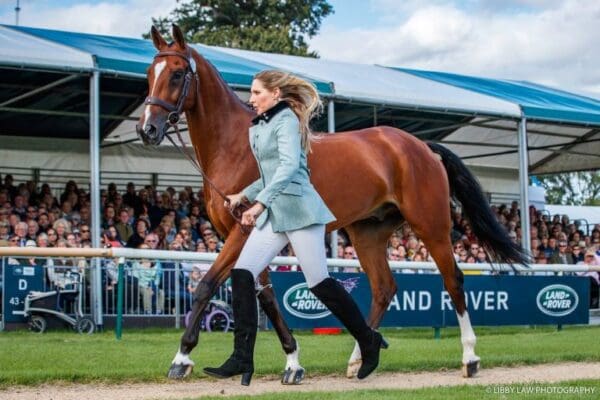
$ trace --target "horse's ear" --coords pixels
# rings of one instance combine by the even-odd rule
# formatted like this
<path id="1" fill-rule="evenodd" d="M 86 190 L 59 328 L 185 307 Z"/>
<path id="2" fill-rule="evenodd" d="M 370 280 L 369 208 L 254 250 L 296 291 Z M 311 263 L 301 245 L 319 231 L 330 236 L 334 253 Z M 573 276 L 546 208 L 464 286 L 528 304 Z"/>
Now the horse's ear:
<path id="1" fill-rule="evenodd" d="M 167 46 L 167 43 L 159 31 L 155 26 L 152 26 L 151 31 L 151 35 L 153 42 L 153 43 L 157 50 L 160 50 L 166 46 Z"/>
<path id="2" fill-rule="evenodd" d="M 182 50 L 186 47 L 185 37 L 181 29 L 178 25 L 174 24 L 172 24 L 172 36 L 176 44 L 177 43 Z"/>

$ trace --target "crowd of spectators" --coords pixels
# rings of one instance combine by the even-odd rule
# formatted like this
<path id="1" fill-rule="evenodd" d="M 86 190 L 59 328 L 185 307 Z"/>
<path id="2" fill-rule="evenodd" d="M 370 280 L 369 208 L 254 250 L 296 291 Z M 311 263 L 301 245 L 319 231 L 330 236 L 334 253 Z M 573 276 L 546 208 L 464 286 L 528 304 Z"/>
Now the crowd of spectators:
<path id="1" fill-rule="evenodd" d="M 178 192 L 172 186 L 160 193 L 150 184 L 138 190 L 131 181 L 122 194 L 113 182 L 101 191 L 101 245 L 107 247 L 146 247 L 153 249 L 218 253 L 225 242 L 213 228 L 207 217 L 202 190 L 196 192 L 189 186 Z M 90 232 L 91 215 L 89 194 L 73 181 L 67 182 L 62 192 L 56 197 L 47 183 L 38 187 L 31 181 L 15 185 L 10 174 L 0 181 L 0 246 L 71 247 L 91 247 Z M 536 263 L 571 264 L 590 262 L 594 253 L 594 262 L 598 262 L 600 242 L 600 225 L 596 225 L 590 232 L 585 231 L 566 216 L 551 216 L 530 207 L 532 257 Z M 486 263 L 491 261 L 472 230 L 469 222 L 457 208 L 452 215 L 453 226 L 452 235 L 455 257 L 458 262 L 471 263 Z M 433 261 L 425 243 L 413 232 L 408 224 L 404 225 L 392 234 L 388 244 L 388 259 L 394 261 Z M 492 206 L 492 210 L 515 243 L 521 243 L 520 213 L 517 201 L 509 205 Z M 337 258 L 356 259 L 357 254 L 345 231 L 341 230 L 338 235 Z M 280 255 L 293 255 L 293 250 L 288 245 Z M 283 271 L 297 268 L 282 266 Z M 356 271 L 350 267 L 345 271 Z"/>

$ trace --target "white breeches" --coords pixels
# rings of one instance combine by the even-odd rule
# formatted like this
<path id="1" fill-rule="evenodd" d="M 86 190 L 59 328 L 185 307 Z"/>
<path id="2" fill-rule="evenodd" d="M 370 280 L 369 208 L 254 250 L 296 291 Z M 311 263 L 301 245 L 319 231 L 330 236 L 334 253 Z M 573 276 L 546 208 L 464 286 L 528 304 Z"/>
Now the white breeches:
<path id="1" fill-rule="evenodd" d="M 254 228 L 242 250 L 234 268 L 250 270 L 255 279 L 267 267 L 272 259 L 290 242 L 302 268 L 308 287 L 311 288 L 318 284 L 329 276 L 326 260 L 326 254 L 324 238 L 325 225 L 312 225 L 298 230 L 283 232 L 273 232 L 271 222 L 267 221 L 261 229 Z"/>

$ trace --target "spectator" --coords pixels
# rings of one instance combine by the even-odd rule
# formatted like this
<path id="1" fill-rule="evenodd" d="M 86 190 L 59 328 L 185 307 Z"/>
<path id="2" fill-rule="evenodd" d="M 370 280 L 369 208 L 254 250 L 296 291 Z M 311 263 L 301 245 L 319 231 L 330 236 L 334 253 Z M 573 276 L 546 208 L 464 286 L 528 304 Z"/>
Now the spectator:
<path id="1" fill-rule="evenodd" d="M 150 233 L 145 236 L 143 244 L 147 246 L 147 248 L 148 248 L 153 250 L 158 249 L 159 242 L 159 238 L 157 234 L 155 233 Z"/>
<path id="2" fill-rule="evenodd" d="M 25 247 L 27 239 L 27 233 L 28 227 L 27 223 L 23 222 L 19 222 L 15 225 L 14 230 L 15 235 L 18 239 L 18 241 L 17 245 L 20 247 Z"/>
<path id="3" fill-rule="evenodd" d="M 34 240 L 35 240 L 39 232 L 39 224 L 34 220 L 36 219 L 31 219 L 26 222 L 28 227 L 27 230 L 27 239 Z"/>
<path id="4" fill-rule="evenodd" d="M 153 262 L 147 259 L 143 259 L 139 261 L 134 261 L 132 268 L 133 276 L 137 278 L 140 292 L 142 297 L 142 301 L 143 309 L 145 314 L 152 314 L 155 309 L 157 314 L 162 314 L 164 305 L 164 291 L 160 287 L 162 271 L 160 262 Z M 138 249 L 150 249 L 149 245 L 143 244 Z"/>
<path id="5" fill-rule="evenodd" d="M 357 258 L 355 250 L 353 246 L 347 246 L 344 248 L 343 259 L 345 259 L 352 260 Z M 343 272 L 347 272 L 352 273 L 359 272 L 358 268 L 354 267 L 344 267 L 342 271 Z"/>
<path id="6" fill-rule="evenodd" d="M 56 247 L 58 239 L 58 236 L 56 230 L 53 228 L 51 228 L 47 230 L 48 242 L 48 246 L 51 247 Z"/>
<path id="7" fill-rule="evenodd" d="M 113 247 L 117 248 L 119 247 L 123 247 L 123 243 L 120 238 L 119 234 L 115 226 L 111 226 L 104 230 L 104 243 L 110 246 L 107 247 Z"/>
<path id="8" fill-rule="evenodd" d="M 590 280 L 590 308 L 594 309 L 599 307 L 599 298 L 600 276 L 600 272 L 596 271 L 589 271 L 585 272 L 580 272 L 576 275 L 583 276 L 588 276 Z M 584 261 L 579 263 L 588 266 L 595 266 L 600 265 L 596 252 L 592 246 L 585 251 L 584 257 Z"/>
<path id="9" fill-rule="evenodd" d="M 37 236 L 36 241 L 36 243 L 37 247 L 44 248 L 50 247 L 49 246 L 49 242 L 48 235 L 45 233 L 41 233 Z"/>
<path id="10" fill-rule="evenodd" d="M 550 260 L 550 264 L 574 264 L 573 256 L 567 252 L 568 245 L 566 241 L 560 241 L 558 245 L 558 250 L 551 256 Z"/>
<path id="11" fill-rule="evenodd" d="M 148 224 L 147 220 L 141 218 L 136 221 L 135 226 L 135 231 L 130 237 L 127 243 L 126 247 L 133 248 L 138 248 L 140 244 L 144 243 L 145 238 L 148 233 Z"/>
<path id="12" fill-rule="evenodd" d="M 119 212 L 118 221 L 114 226 L 117 231 L 122 242 L 125 243 L 129 241 L 134 232 L 132 227 L 129 223 L 129 212 L 126 208 L 122 208 Z"/>
<path id="13" fill-rule="evenodd" d="M 8 240 L 10 235 L 10 226 L 8 222 L 9 221 L 0 220 L 0 240 Z"/>
<path id="14" fill-rule="evenodd" d="M 200 252 L 204 253 L 208 252 L 205 244 L 200 238 L 196 244 L 196 252 Z"/>
<path id="15" fill-rule="evenodd" d="M 204 264 L 194 264 L 192 268 L 187 286 L 187 291 L 191 294 L 193 294 L 201 280 L 206 273 L 206 270 L 203 270 Z"/>
<path id="16" fill-rule="evenodd" d="M 573 263 L 578 264 L 576 263 L 580 263 L 584 261 L 584 253 L 582 252 L 582 248 L 578 241 L 577 243 L 572 246 L 572 253 Z"/>
<path id="17" fill-rule="evenodd" d="M 71 232 L 71 230 L 70 223 L 65 219 L 59 219 L 54 222 L 53 227 L 59 239 L 64 239 L 66 238 L 66 234 Z"/>

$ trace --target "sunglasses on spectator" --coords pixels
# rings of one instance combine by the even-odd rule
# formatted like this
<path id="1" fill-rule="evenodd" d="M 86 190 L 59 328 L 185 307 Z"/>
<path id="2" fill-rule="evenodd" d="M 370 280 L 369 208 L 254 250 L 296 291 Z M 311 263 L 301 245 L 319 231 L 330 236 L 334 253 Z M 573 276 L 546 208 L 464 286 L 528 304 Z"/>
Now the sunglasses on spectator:
<path id="1" fill-rule="evenodd" d="M 84 229 L 79 232 L 83 233 L 88 233 L 91 231 L 88 229 Z"/>
<path id="2" fill-rule="evenodd" d="M 14 239 L 10 239 L 10 243 L 11 242 L 15 243 L 18 242 L 18 238 L 12 238 Z"/>
<path id="3" fill-rule="evenodd" d="M 159 241 L 157 240 L 146 240 L 145 243 L 156 243 Z"/>
<path id="4" fill-rule="evenodd" d="M 354 253 L 352 252 L 344 252 L 344 255 L 354 255 Z"/>

